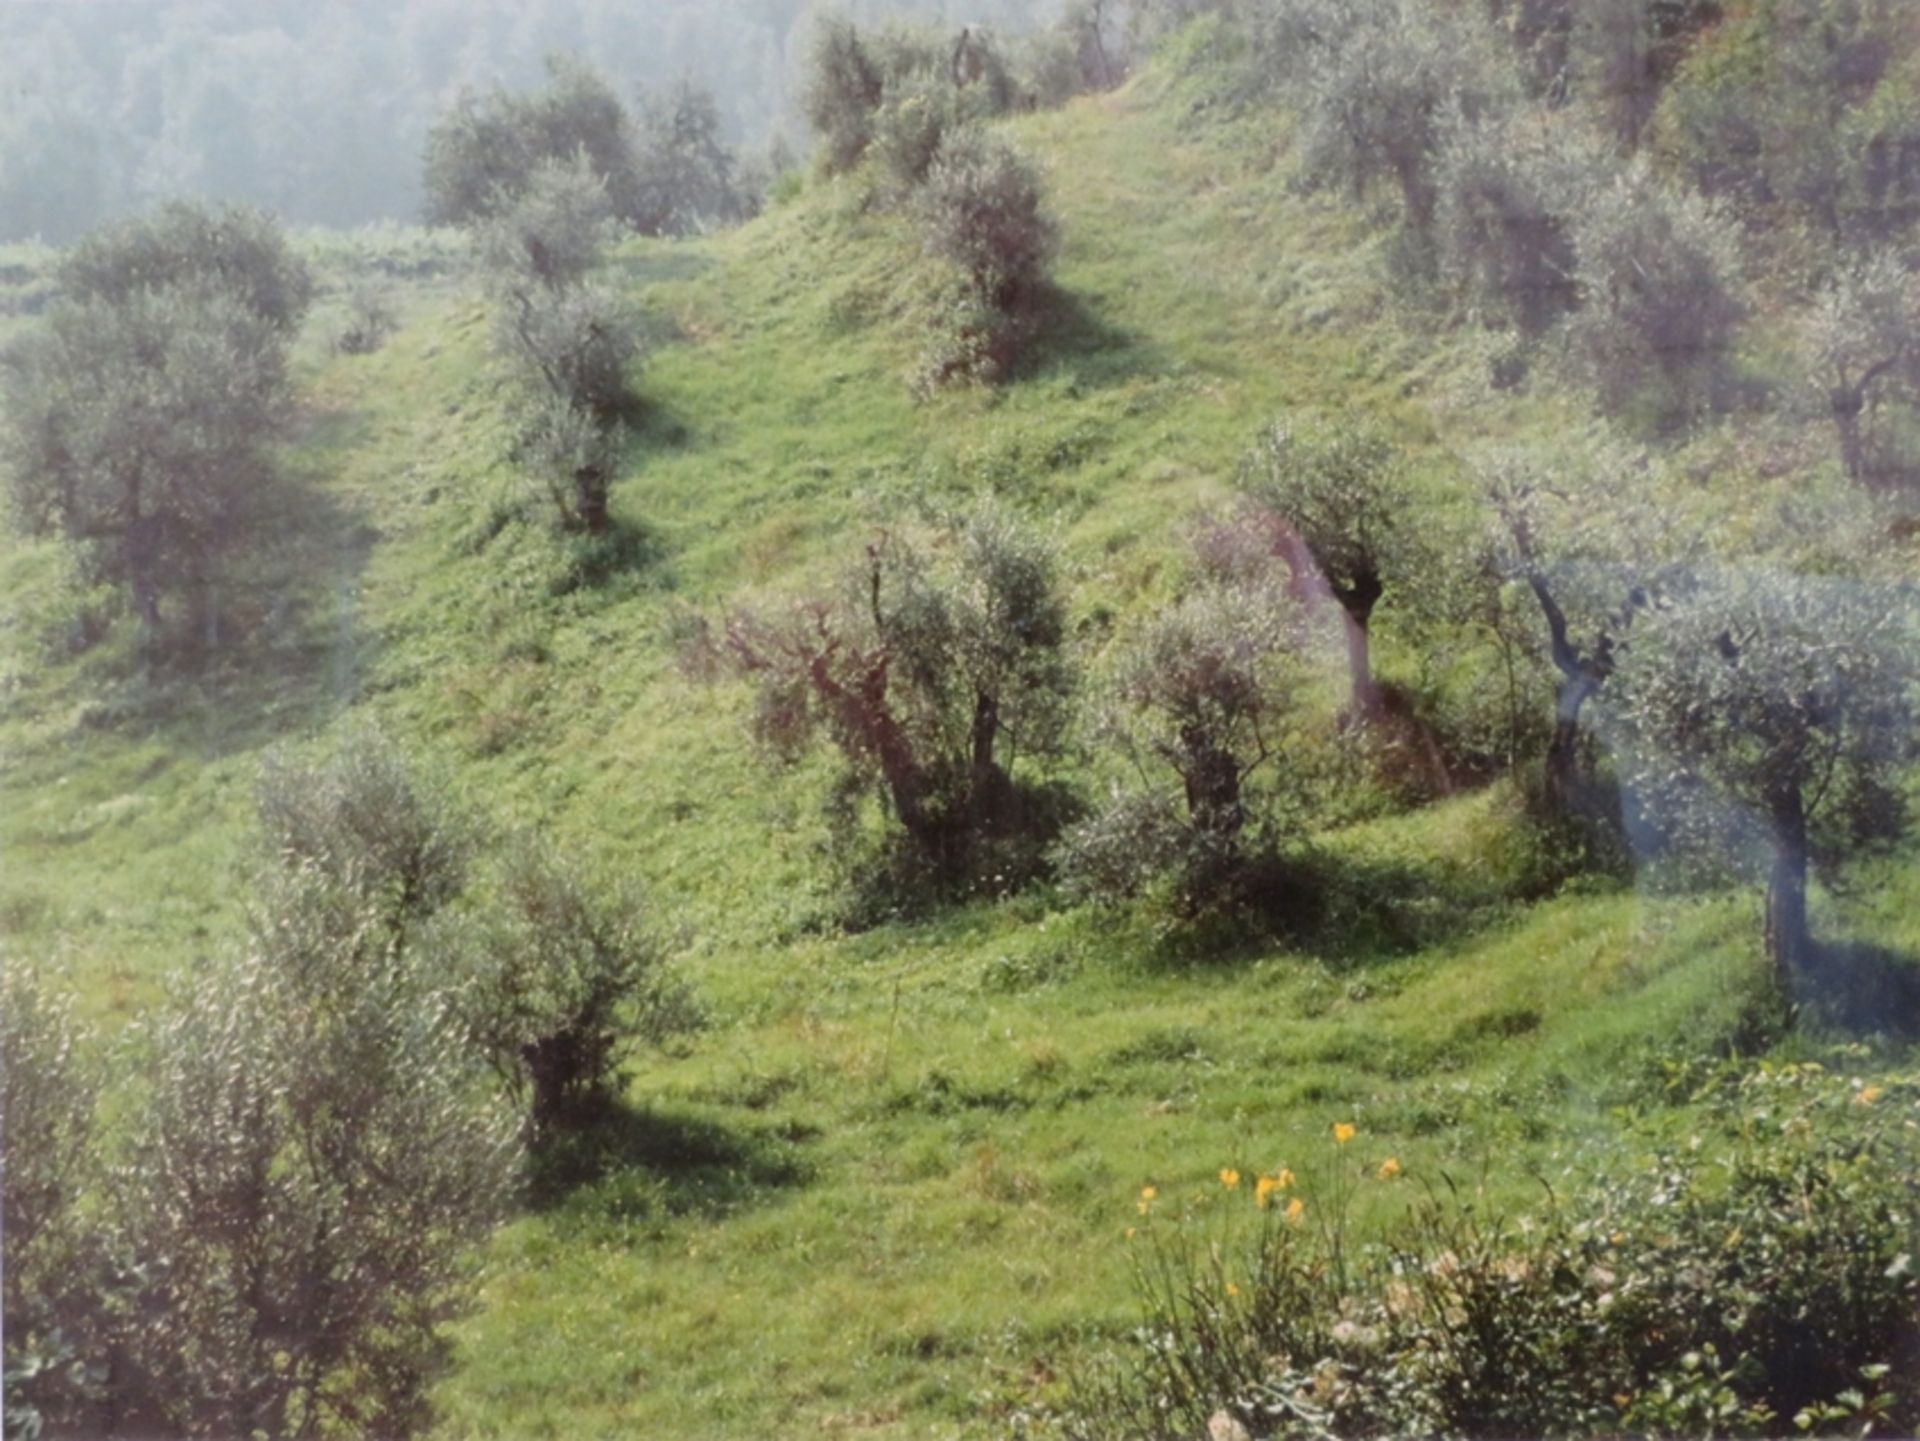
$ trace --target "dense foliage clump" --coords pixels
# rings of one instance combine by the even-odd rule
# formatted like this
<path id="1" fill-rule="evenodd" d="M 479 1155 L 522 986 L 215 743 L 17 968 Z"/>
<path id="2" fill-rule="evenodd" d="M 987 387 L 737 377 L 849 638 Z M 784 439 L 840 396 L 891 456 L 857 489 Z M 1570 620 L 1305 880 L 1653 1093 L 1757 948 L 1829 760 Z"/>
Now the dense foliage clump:
<path id="1" fill-rule="evenodd" d="M 125 591 L 151 645 L 218 641 L 224 566 L 257 535 L 275 473 L 271 453 L 289 409 L 288 346 L 312 295 L 312 282 L 271 219 L 257 213 L 179 203 L 81 244 L 60 266 L 61 300 L 9 357 L 4 439 L 6 480 L 14 512 L 29 533 L 58 535 L 76 549 L 90 578 Z"/>

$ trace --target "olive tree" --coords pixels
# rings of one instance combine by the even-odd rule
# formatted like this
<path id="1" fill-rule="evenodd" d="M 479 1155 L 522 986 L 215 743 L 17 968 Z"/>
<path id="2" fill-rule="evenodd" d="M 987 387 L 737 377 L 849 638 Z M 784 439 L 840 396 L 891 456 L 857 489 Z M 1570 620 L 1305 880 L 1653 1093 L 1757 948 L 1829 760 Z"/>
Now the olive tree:
<path id="1" fill-rule="evenodd" d="M 952 312 L 928 369 L 934 382 L 960 376 L 997 382 L 1009 373 L 1030 345 L 1047 283 L 1047 271 L 1057 244 L 1057 229 L 1046 209 L 1040 179 L 1030 161 L 1003 141 L 974 126 L 946 133 L 915 198 L 925 249 L 951 266 L 960 283 L 951 303 Z"/>
<path id="2" fill-rule="evenodd" d="M 1145 787 L 1115 791 L 1102 811 L 1070 831 L 1061 842 L 1061 864 L 1070 885 L 1099 899 L 1119 899 L 1166 875 L 1175 878 L 1181 911 L 1191 915 L 1232 896 L 1246 872 L 1250 778 L 1281 755 L 1284 732 L 1297 707 L 1296 624 L 1284 571 L 1269 558 L 1202 579 L 1120 643 L 1109 673 L 1101 728 L 1140 769 Z M 1150 778 L 1158 771 L 1178 788 L 1171 797 Z"/>
<path id="3" fill-rule="evenodd" d="M 1476 480 L 1489 511 L 1490 562 L 1500 579 L 1523 587 L 1545 628 L 1547 658 L 1555 673 L 1553 718 L 1544 760 L 1544 789 L 1547 802 L 1563 816 L 1577 813 L 1589 776 L 1588 742 L 1592 735 L 1587 708 L 1612 680 L 1622 652 L 1648 608 L 1685 577 L 1697 555 L 1697 534 L 1649 484 L 1649 461 L 1602 440 L 1572 436 L 1552 452 L 1512 448 L 1482 452 L 1473 463 Z"/>
<path id="4" fill-rule="evenodd" d="M 1808 863 L 1818 850 L 1836 864 L 1858 849 L 1866 834 L 1846 812 L 1849 799 L 1889 795 L 1914 750 L 1915 604 L 1909 587 L 1805 576 L 1756 567 L 1703 574 L 1692 592 L 1654 610 L 1635 634 L 1608 702 L 1632 774 L 1647 804 L 1676 811 L 1719 840 L 1744 822 L 1763 837 L 1768 851 L 1764 942 L 1782 997 L 1792 999 L 1805 987 L 1814 957 L 1808 918 Z M 1719 804 L 1703 813 L 1702 800 Z"/>
<path id="5" fill-rule="evenodd" d="M 119 1329 L 132 1391 L 173 1429 L 184 1435 L 295 1437 L 329 1430 L 395 1436 L 417 1434 L 429 1419 L 428 1388 L 448 1362 L 444 1325 L 472 1302 L 471 1252 L 503 1212 L 517 1171 L 512 1120 L 474 1084 L 474 1059 L 445 997 L 396 964 L 373 968 L 347 938 L 332 953 L 351 981 L 280 964 L 271 930 L 247 953 L 205 968 L 144 1027 L 142 1090 L 115 1185 L 115 1206 L 137 1284 Z"/>
<path id="6" fill-rule="evenodd" d="M 635 404 L 626 376 L 641 347 L 638 325 L 616 292 L 592 279 L 608 235 L 612 205 L 604 182 L 581 160 L 566 163 L 546 162 L 535 167 L 519 197 L 477 224 L 479 249 L 495 304 L 495 344 L 517 386 L 519 419 L 514 456 L 554 502 L 562 527 L 598 533 L 612 526 L 609 495 L 625 442 L 623 421 Z"/>
<path id="7" fill-rule="evenodd" d="M 741 215 L 745 203 L 736 182 L 737 157 L 722 138 L 720 113 L 712 93 L 684 79 L 665 93 L 647 100 L 642 107 L 635 136 L 636 212 L 631 222 L 640 233 L 650 235 L 685 235 Z"/>
<path id="8" fill-rule="evenodd" d="M 1050 809 L 1015 777 L 1020 758 L 1047 759 L 1064 744 L 1074 675 L 1065 655 L 1065 615 L 1051 542 L 998 507 L 986 506 L 943 523 L 932 535 L 887 534 L 872 542 L 838 597 L 804 600 L 780 618 L 738 613 L 728 623 L 722 645 L 729 665 L 758 684 L 755 732 L 776 754 L 792 759 L 823 733 L 841 754 L 849 791 L 877 791 L 916 861 L 938 886 L 980 880 L 987 854 L 1051 825 Z"/>
<path id="9" fill-rule="evenodd" d="M 542 89 L 521 96 L 499 88 L 485 96 L 464 92 L 432 128 L 427 139 L 424 174 L 429 223 L 466 225 L 492 216 L 516 203 L 543 164 L 582 162 L 604 185 L 614 213 L 634 224 L 643 216 L 632 123 L 623 105 L 605 80 L 577 59 L 558 54 L 549 59 L 547 83 Z"/>
<path id="10" fill-rule="evenodd" d="M 564 159 L 542 161 L 532 168 L 519 192 L 473 224 L 477 255 L 489 285 L 523 307 L 530 307 L 544 297 L 582 283 L 600 262 L 614 226 L 613 205 L 603 178 L 594 173 L 583 154 Z"/>
<path id="11" fill-rule="evenodd" d="M 1242 485 L 1256 502 L 1271 511 L 1282 524 L 1281 553 L 1295 572 L 1296 587 L 1308 592 L 1320 586 L 1337 602 L 1344 621 L 1353 714 L 1361 719 L 1378 714 L 1382 698 L 1371 662 L 1371 628 L 1375 609 L 1390 587 L 1405 588 L 1421 569 L 1413 529 L 1416 505 L 1398 449 L 1381 434 L 1357 424 L 1342 424 L 1323 437 L 1306 436 L 1283 421 L 1269 427 L 1243 466 Z"/>
<path id="12" fill-rule="evenodd" d="M 1884 395 L 1905 391 L 1911 398 L 1916 360 L 1920 358 L 1920 293 L 1909 270 L 1896 254 L 1882 251 L 1841 270 L 1822 289 L 1804 323 L 1805 344 L 1814 369 L 1814 380 L 1833 420 L 1846 473 L 1854 482 L 1872 480 L 1872 465 L 1863 418 Z"/>
<path id="13" fill-rule="evenodd" d="M 873 119 L 885 94 L 885 75 L 867 40 L 851 20 L 837 15 L 825 15 L 816 22 L 812 38 L 807 82 L 803 95 L 803 114 L 822 144 L 822 161 L 830 172 L 850 171 L 862 158 L 872 138 Z"/>
<path id="14" fill-rule="evenodd" d="M 1436 232 L 1441 269 L 1489 319 L 1515 324 L 1524 334 L 1539 335 L 1572 310 L 1579 300 L 1571 219 L 1610 176 L 1610 169 L 1580 124 L 1552 111 L 1521 110 L 1447 127 L 1437 163 L 1438 210 Z"/>
<path id="15" fill-rule="evenodd" d="M 268 902 L 265 926 L 286 933 L 289 915 L 273 901 L 287 894 L 280 881 L 299 888 L 325 887 L 344 896 L 355 914 L 376 919 L 396 947 L 404 944 L 410 932 L 449 904 L 465 887 L 474 847 L 473 824 L 443 799 L 394 746 L 370 729 L 350 730 L 326 757 L 307 761 L 283 750 L 268 755 L 256 791 L 256 810 L 263 851 L 272 859 L 261 880 Z"/>
<path id="16" fill-rule="evenodd" d="M 270 219 L 254 211 L 175 204 L 91 237 L 66 256 L 59 271 L 62 293 L 41 327 L 11 353 L 0 444 L 12 506 L 28 533 L 60 535 L 75 546 L 93 577 L 126 587 L 151 641 L 159 637 L 168 598 L 184 594 L 209 640 L 217 639 L 217 590 L 222 558 L 246 538 L 272 471 L 270 451 L 288 406 L 287 346 L 312 296 L 311 280 Z"/>
<path id="17" fill-rule="evenodd" d="M 1387 182 L 1397 191 L 1410 232 L 1423 246 L 1430 237 L 1438 203 L 1436 166 L 1446 125 L 1498 113 L 1517 100 L 1518 87 L 1511 64 L 1498 53 L 1490 27 L 1470 10 L 1433 9 L 1412 0 L 1322 0 L 1305 8 L 1296 22 L 1301 60 L 1304 96 L 1304 167 L 1310 182 L 1322 186 L 1344 185 L 1360 196 Z"/>
<path id="18" fill-rule="evenodd" d="M 468 973 L 457 1002 L 463 1023 L 486 1060 L 514 1096 L 530 1104 L 530 1126 L 536 1138 L 583 1116 L 612 1097 L 622 1056 L 638 1041 L 659 1041 L 692 1025 L 692 1012 L 683 990 L 670 979 L 636 892 L 594 881 L 575 859 L 525 834 L 509 844 L 497 868 L 492 905 L 481 912 L 465 945 Z"/>
<path id="19" fill-rule="evenodd" d="M 298 328 L 312 300 L 315 286 L 308 268 L 292 250 L 277 222 L 265 212 L 246 206 L 212 206 L 178 200 L 85 237 L 60 259 L 57 276 L 61 293 L 77 301 L 93 300 L 120 307 L 143 293 L 160 290 L 224 296 L 233 299 L 274 331 L 289 338 Z"/>
<path id="20" fill-rule="evenodd" d="M 1608 412 L 1620 413 L 1636 402 L 1652 405 L 1665 420 L 1684 419 L 1716 396 L 1745 307 L 1740 294 L 1740 251 L 1734 226 L 1720 211 L 1694 194 L 1667 186 L 1643 159 L 1636 159 L 1575 213 L 1572 227 L 1580 305 L 1567 324 L 1575 368 L 1595 389 Z"/>
<path id="21" fill-rule="evenodd" d="M 75 546 L 90 576 L 125 588 L 151 642 L 159 640 L 173 601 L 184 599 L 189 619 L 215 635 L 217 581 L 223 559 L 247 538 L 272 475 L 271 446 L 281 430 L 288 397 L 284 337 L 235 296 L 160 288 L 134 291 L 122 300 L 64 299 L 14 354 L 6 393 L 5 466 L 13 509 L 28 533 L 58 535 Z"/>

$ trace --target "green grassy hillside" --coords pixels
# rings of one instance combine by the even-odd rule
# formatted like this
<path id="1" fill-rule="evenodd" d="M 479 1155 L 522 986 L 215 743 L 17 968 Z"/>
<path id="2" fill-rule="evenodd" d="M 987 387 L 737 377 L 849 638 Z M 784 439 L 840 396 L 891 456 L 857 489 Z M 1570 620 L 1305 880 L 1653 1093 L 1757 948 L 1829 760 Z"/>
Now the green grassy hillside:
<path id="1" fill-rule="evenodd" d="M 1 562 L 0 945 L 52 956 L 108 1030 L 152 1001 L 163 974 L 231 941 L 240 917 L 252 787 L 264 751 L 371 720 L 492 822 L 536 825 L 640 879 L 709 1024 L 633 1074 L 630 1115 L 499 1237 L 441 1397 L 445 1436 L 988 1436 L 1055 1392 L 1078 1347 L 1131 1322 L 1125 1236 L 1141 1186 L 1184 1197 L 1226 1167 L 1312 1166 L 1336 1121 L 1355 1123 L 1369 1159 L 1398 1158 L 1409 1177 L 1480 1176 L 1494 1198 L 1527 1199 L 1548 1179 L 1605 1163 L 1629 1118 L 1666 1105 L 1662 1061 L 1732 1043 L 1760 968 L 1757 899 L 1744 891 L 1665 896 L 1600 885 L 1535 899 L 1511 783 L 1326 830 L 1310 842 L 1347 891 L 1335 919 L 1295 945 L 1195 959 L 1143 918 L 1069 907 L 1046 891 L 851 936 L 837 932 L 820 805 L 827 763 L 778 772 L 748 744 L 743 687 L 693 685 L 678 660 L 692 618 L 824 580 L 869 527 L 928 503 L 990 490 L 1059 527 L 1088 646 L 1169 594 L 1191 514 L 1230 497 L 1232 472 L 1261 423 L 1340 407 L 1368 412 L 1412 449 L 1439 530 L 1457 509 L 1450 453 L 1479 439 L 1553 435 L 1581 418 L 1553 397 L 1490 397 L 1472 335 L 1443 339 L 1381 298 L 1377 229 L 1358 211 L 1290 192 L 1287 134 L 1275 119 L 1225 124 L 1207 90 L 1171 63 L 1124 90 L 1012 125 L 1043 168 L 1064 241 L 1041 355 L 1012 386 L 916 402 L 909 387 L 929 287 L 909 226 L 823 181 L 739 231 L 689 243 L 630 243 L 615 261 L 658 340 L 639 385 L 649 406 L 614 501 L 631 539 L 591 553 L 520 513 L 482 305 L 455 287 L 421 289 L 396 340 L 371 357 L 307 357 L 282 560 L 299 584 L 205 673 L 150 675 L 114 644 L 70 654 L 48 644 L 70 612 L 55 553 L 10 541 Z M 1863 940 L 1912 943 L 1912 865 L 1888 862 L 1844 913 Z M 1382 670 L 1412 677 L 1420 660 L 1390 606 L 1381 613 Z M 1696 496 L 1756 480 L 1732 467 Z"/>

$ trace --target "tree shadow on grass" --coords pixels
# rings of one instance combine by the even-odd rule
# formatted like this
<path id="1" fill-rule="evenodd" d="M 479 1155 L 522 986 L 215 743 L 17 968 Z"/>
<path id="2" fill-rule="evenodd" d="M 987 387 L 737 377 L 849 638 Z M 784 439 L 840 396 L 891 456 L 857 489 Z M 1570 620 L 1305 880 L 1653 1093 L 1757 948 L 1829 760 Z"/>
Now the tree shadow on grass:
<path id="1" fill-rule="evenodd" d="M 768 1193 L 802 1185 L 810 1178 L 811 1166 L 800 1148 L 815 1133 L 798 1121 L 744 1126 L 722 1124 L 707 1117 L 607 1102 L 535 1146 L 530 1161 L 529 1200 L 536 1213 L 566 1213 L 606 1220 L 642 1220 L 687 1215 L 719 1217 L 744 1209 Z"/>
<path id="2" fill-rule="evenodd" d="M 75 716 L 82 730 L 150 735 L 179 755 L 210 762 L 257 749 L 292 733 L 323 727 L 354 700 L 370 656 L 372 640 L 356 619 L 358 583 L 381 533 L 324 489 L 316 465 L 286 465 L 257 492 L 244 537 L 234 543 L 208 591 L 181 590 L 169 595 L 164 629 L 156 636 L 141 635 L 132 616 L 124 613 L 90 642 L 76 678 L 88 694 Z"/>
<path id="3" fill-rule="evenodd" d="M 1920 959 L 1865 942 L 1819 943 L 1796 988 L 1795 1000 L 1812 1020 L 1859 1035 L 1880 1035 L 1899 1042 L 1920 1039 Z"/>
<path id="4" fill-rule="evenodd" d="M 1089 388 L 1116 384 L 1143 374 L 1163 371 L 1171 363 L 1162 348 L 1141 336 L 1116 327 L 1082 296 L 1050 284 L 1034 299 L 1032 338 L 1018 370 L 1023 377 L 1039 380 L 1065 374 Z"/>
<path id="5" fill-rule="evenodd" d="M 1356 971 L 1438 947 L 1456 944 L 1496 927 L 1511 914 L 1517 898 L 1496 887 L 1474 882 L 1465 872 L 1424 860 L 1306 851 L 1253 857 L 1230 898 L 1167 930 L 1154 947 L 1153 960 L 1167 967 L 1229 967 L 1267 957 L 1276 944 L 1315 956 L 1337 973 Z"/>

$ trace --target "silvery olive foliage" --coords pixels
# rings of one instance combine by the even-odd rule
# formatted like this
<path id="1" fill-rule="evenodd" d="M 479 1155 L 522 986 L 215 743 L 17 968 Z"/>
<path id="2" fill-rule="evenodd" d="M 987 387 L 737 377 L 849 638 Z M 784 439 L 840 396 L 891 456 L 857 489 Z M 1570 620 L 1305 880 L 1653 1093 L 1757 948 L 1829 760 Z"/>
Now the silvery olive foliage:
<path id="1" fill-rule="evenodd" d="M 1506 602 L 1531 615 L 1540 653 L 1552 669 L 1554 702 L 1545 761 L 1545 793 L 1550 805 L 1563 813 L 1580 809 L 1596 762 L 1590 707 L 1610 683 L 1625 648 L 1651 608 L 1689 580 L 1705 552 L 1705 534 L 1672 505 L 1653 458 L 1597 433 L 1567 436 L 1552 450 L 1535 447 L 1492 447 L 1470 458 L 1471 473 L 1486 505 L 1488 565 L 1507 590 Z"/>
<path id="2" fill-rule="evenodd" d="M 1881 803 L 1894 797 L 1900 769 L 1914 757 L 1913 688 L 1920 607 L 1911 585 L 1800 575 L 1766 565 L 1703 570 L 1692 586 L 1674 593 L 1638 626 L 1605 701 L 1615 746 L 1646 806 L 1668 812 L 1680 833 L 1719 847 L 1746 836 L 1770 859 L 1766 940 L 1784 993 L 1793 996 L 1812 962 L 1806 891 L 1809 861 L 1820 854 L 1837 864 L 1886 829 Z"/>
<path id="3" fill-rule="evenodd" d="M 492 901 L 460 936 L 467 971 L 455 1002 L 463 1026 L 480 1053 L 518 1101 L 530 1106 L 530 1125 L 537 1137 L 612 1100 L 623 1056 L 641 1042 L 659 1042 L 694 1025 L 695 1015 L 683 987 L 671 978 L 637 892 L 587 875 L 575 859 L 525 833 L 509 842 L 493 875 Z"/>
<path id="4" fill-rule="evenodd" d="M 566 162 L 545 161 L 534 167 L 521 192 L 476 223 L 477 248 L 494 305 L 495 348 L 516 386 L 514 459 L 550 501 L 562 528 L 600 534 L 611 527 L 610 490 L 619 469 L 627 435 L 622 421 L 635 406 L 627 375 L 641 351 L 640 329 L 632 311 L 615 289 L 593 278 L 612 233 L 612 198 L 604 180 L 592 172 L 583 156 Z"/>
<path id="5" fill-rule="evenodd" d="M 1064 747 L 1076 677 L 1066 646 L 1066 613 L 1054 541 L 997 504 L 984 503 L 922 530 L 900 528 L 875 538 L 836 596 L 804 600 L 777 617 L 741 611 L 730 617 L 718 647 L 726 665 L 756 684 L 755 735 L 779 757 L 796 760 L 818 737 L 828 739 L 844 760 L 841 798 L 877 795 L 906 849 L 934 887 L 1011 882 L 1032 867 L 1025 848 L 1054 824 L 1051 805 L 1018 773 L 1024 763 L 1049 761 Z"/>
<path id="6" fill-rule="evenodd" d="M 1433 10 L 1415 0 L 1316 0 L 1295 10 L 1271 41 L 1275 54 L 1288 55 L 1302 93 L 1304 168 L 1310 182 L 1323 187 L 1343 186 L 1360 195 L 1387 184 L 1397 192 L 1409 230 L 1424 243 L 1430 235 L 1439 200 L 1437 165 L 1447 128 L 1511 108 L 1518 100 L 1518 82 L 1490 27 L 1472 8 Z"/>
<path id="7" fill-rule="evenodd" d="M 273 475 L 270 450 L 288 413 L 287 347 L 312 296 L 312 282 L 271 219 L 252 211 L 178 203 L 90 238 L 64 259 L 59 271 L 62 295 L 41 325 L 8 356 L 0 452 L 13 511 L 28 533 L 60 536 L 75 548 L 91 578 L 126 589 L 151 641 L 161 638 L 163 623 L 186 618 L 192 634 L 217 635 L 217 588 L 224 560 L 248 538 Z"/>
<path id="8" fill-rule="evenodd" d="M 1747 310 L 1742 291 L 1740 250 L 1734 221 L 1700 196 L 1668 186 L 1644 159 L 1635 159 L 1573 215 L 1572 233 L 1580 304 L 1566 325 L 1572 369 L 1590 385 L 1609 414 L 1627 413 L 1637 405 L 1654 407 L 1661 418 L 1684 419 L 1714 402 L 1723 384 L 1737 329 Z"/>
<path id="9" fill-rule="evenodd" d="M 1528 107 L 1448 125 L 1437 162 L 1438 186 L 1437 242 L 1442 272 L 1485 319 L 1537 336 L 1570 312 L 1579 302 L 1572 220 L 1606 185 L 1615 168 L 1578 119 L 1563 112 Z"/>
<path id="10" fill-rule="evenodd" d="M 1117 788 L 1093 816 L 1069 829 L 1058 850 L 1060 867 L 1070 889 L 1105 902 L 1121 900 L 1163 881 L 1173 882 L 1177 908 L 1194 914 L 1231 898 L 1246 869 L 1251 825 L 1259 818 L 1248 784 L 1264 766 L 1283 763 L 1286 732 L 1299 702 L 1298 621 L 1283 563 L 1270 555 L 1265 565 L 1226 575 L 1205 576 L 1119 642 L 1106 676 L 1098 728 L 1104 740 L 1132 761 L 1142 780 L 1140 787 Z"/>
<path id="11" fill-rule="evenodd" d="M 331 975 L 309 954 L 287 966 L 269 929 L 252 948 L 192 976 L 141 1030 L 145 1056 L 132 1142 L 112 1181 L 121 1245 L 138 1277 L 117 1330 L 148 1404 L 179 1435 L 292 1437 L 339 1427 L 359 1434 L 413 1435 L 428 1421 L 427 1388 L 448 1360 L 443 1326 L 470 1304 L 472 1251 L 502 1214 L 518 1179 L 515 1127 L 506 1109 L 475 1085 L 475 1060 L 444 992 L 391 952 L 376 966 L 349 935 L 338 942 Z"/>
<path id="12" fill-rule="evenodd" d="M 1377 710 L 1380 697 L 1370 662 L 1369 634 L 1375 608 L 1392 589 L 1405 589 L 1425 567 L 1411 522 L 1417 506 L 1399 449 L 1382 434 L 1355 423 L 1341 423 L 1318 435 L 1283 420 L 1269 427 L 1243 465 L 1241 486 L 1280 523 L 1274 548 L 1293 570 L 1296 582 L 1306 594 L 1323 586 L 1344 614 L 1354 710 L 1363 715 Z"/>
<path id="13" fill-rule="evenodd" d="M 1868 422 L 1882 400 L 1896 395 L 1911 403 L 1920 374 L 1920 288 L 1908 264 L 1897 252 L 1882 250 L 1842 267 L 1820 290 L 1803 322 L 1804 343 L 1812 364 L 1811 386 L 1834 422 L 1843 465 L 1850 479 L 1864 483 L 1877 480 Z"/>
<path id="14" fill-rule="evenodd" d="M 270 898 L 276 876 L 302 888 L 325 887 L 342 893 L 358 908 L 396 929 L 425 920 L 450 902 L 465 886 L 475 844 L 474 825 L 449 804 L 396 748 L 369 728 L 350 732 L 325 758 L 312 762 L 285 750 L 268 755 L 255 792 L 262 841 L 274 863 L 268 870 Z"/>
<path id="15" fill-rule="evenodd" d="M 88 1333 L 98 1329 L 102 1313 L 91 1287 L 101 1268 L 101 1248 L 81 1212 L 82 1193 L 98 1173 L 93 1149 L 98 1082 L 81 1051 L 91 1040 L 76 1020 L 71 999 L 48 988 L 40 967 L 12 954 L 0 961 L 0 1224 L 4 1225 L 5 1405 L 8 1436 L 30 1435 L 49 1418 L 84 1413 L 102 1385 L 98 1351 L 88 1351 Z"/>
<path id="16" fill-rule="evenodd" d="M 958 377 L 996 382 L 1006 377 L 1030 348 L 1058 239 L 1057 226 L 1047 210 L 1041 180 L 1031 161 L 1004 140 L 975 126 L 946 132 L 913 201 L 926 250 L 949 265 L 958 279 L 950 303 L 953 311 L 938 333 L 926 378 L 931 384 Z"/>

